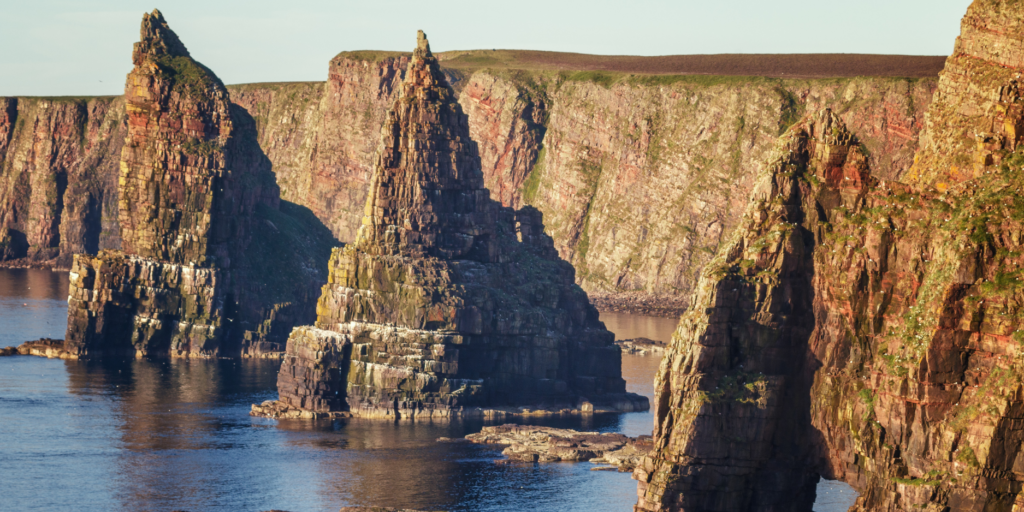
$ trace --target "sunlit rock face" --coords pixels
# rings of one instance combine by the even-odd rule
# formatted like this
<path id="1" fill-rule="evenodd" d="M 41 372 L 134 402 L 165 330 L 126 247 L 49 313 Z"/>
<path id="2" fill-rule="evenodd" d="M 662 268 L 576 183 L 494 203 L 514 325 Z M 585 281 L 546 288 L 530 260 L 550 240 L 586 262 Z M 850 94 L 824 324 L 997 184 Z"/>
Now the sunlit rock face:
<path id="1" fill-rule="evenodd" d="M 1024 35 L 1024 14 L 1016 1 L 978 0 L 969 8 L 956 49 L 942 75 L 915 164 L 905 184 L 874 178 L 856 135 L 828 110 L 801 120 L 780 139 L 766 161 L 740 226 L 702 275 L 689 310 L 682 318 L 656 380 L 655 451 L 638 466 L 639 500 L 635 510 L 810 511 L 818 476 L 847 481 L 861 494 L 853 510 L 1013 511 L 1023 506 L 1024 458 L 1022 447 L 1024 304 L 1021 269 L 1024 262 L 1024 155 L 1020 151 L 1018 74 L 1024 65 L 1018 48 Z"/>
<path id="2" fill-rule="evenodd" d="M 257 355 L 279 351 L 291 324 L 312 316 L 310 290 L 322 281 L 322 273 L 312 261 L 329 246 L 330 235 L 304 225 L 282 209 L 269 162 L 256 143 L 253 120 L 231 104 L 225 87 L 212 72 L 194 60 L 158 10 L 143 16 L 140 41 L 134 45 L 133 68 L 126 85 L 127 135 L 122 149 L 118 189 L 118 216 L 121 251 L 102 251 L 96 256 L 76 255 L 72 267 L 66 348 L 70 355 L 175 355 L 180 356 Z M 281 282 L 280 274 L 291 274 L 292 282 Z M 268 274 L 268 267 L 277 269 L 278 275 Z"/>
<path id="3" fill-rule="evenodd" d="M 334 252 L 329 262 L 330 278 L 320 298 L 316 325 L 293 331 L 279 378 L 280 402 L 256 407 L 255 413 L 276 415 L 344 412 L 372 417 L 451 417 L 469 415 L 525 413 L 518 406 L 568 413 L 647 409 L 647 399 L 625 392 L 619 351 L 584 293 L 575 283 L 573 267 L 559 258 L 535 208 L 512 210 L 491 199 L 485 187 L 477 149 L 469 134 L 468 123 L 422 32 L 398 95 L 386 117 L 370 183 L 362 225 L 355 242 Z"/>

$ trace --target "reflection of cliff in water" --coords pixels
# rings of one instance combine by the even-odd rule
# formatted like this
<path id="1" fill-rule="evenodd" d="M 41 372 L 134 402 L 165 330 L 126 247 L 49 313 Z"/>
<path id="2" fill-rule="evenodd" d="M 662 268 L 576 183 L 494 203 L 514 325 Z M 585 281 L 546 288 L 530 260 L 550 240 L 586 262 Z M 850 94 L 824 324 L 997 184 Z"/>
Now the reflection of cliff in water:
<path id="1" fill-rule="evenodd" d="M 63 272 L 57 272 L 41 269 L 3 269 L 0 273 L 0 300 L 9 298 L 18 299 L 44 300 L 49 299 L 66 299 L 68 295 L 68 274 Z"/>
<path id="2" fill-rule="evenodd" d="M 0 268 L 0 328 L 0 347 L 19 345 L 26 341 L 43 337 L 62 338 L 66 325 L 66 315 L 68 291 L 68 273 L 39 269 L 14 269 Z"/>
<path id="3" fill-rule="evenodd" d="M 69 392 L 86 399 L 100 395 L 108 400 L 113 428 L 119 433 L 120 447 L 111 478 L 116 484 L 113 494 L 125 509 L 147 508 L 156 504 L 188 503 L 209 493 L 211 486 L 233 485 L 244 486 L 254 472 L 252 465 L 234 457 L 224 457 L 224 450 L 236 448 L 237 431 L 251 426 L 223 413 L 222 407 L 231 405 L 233 397 L 248 396 L 272 386 L 277 369 L 274 361 L 187 361 L 110 360 L 67 362 Z M 229 500 L 236 502 L 240 497 L 232 496 Z M 209 496 L 197 502 L 208 503 Z"/>
<path id="4" fill-rule="evenodd" d="M 178 360 L 163 361 L 125 360 L 119 361 L 70 361 L 61 363 L 68 375 L 67 390 L 76 401 L 100 404 L 100 412 L 111 432 L 110 463 L 100 472 L 114 502 L 112 508 L 141 509 L 263 510 L 268 508 L 328 510 L 347 505 L 372 505 L 455 510 L 499 510 L 529 508 L 528 503 L 551 501 L 549 510 L 559 510 L 557 496 L 583 491 L 597 502 L 608 502 L 609 485 L 624 496 L 615 503 L 628 503 L 632 493 L 631 481 L 622 475 L 590 473 L 588 465 L 561 464 L 504 466 L 495 464 L 501 448 L 436 442 L 439 437 L 458 438 L 481 429 L 482 422 L 426 423 L 393 423 L 356 419 L 333 421 L 269 421 L 246 416 L 251 401 L 274 393 L 278 361 Z M 609 415 L 586 419 L 550 419 L 543 423 L 570 428 L 609 431 L 618 429 L 620 418 Z"/>
<path id="5" fill-rule="evenodd" d="M 112 414 L 122 423 L 118 426 L 125 448 L 133 450 L 193 449 L 216 447 L 221 441 L 214 441 L 210 438 L 226 426 L 216 415 L 216 407 L 231 404 L 233 397 L 246 396 L 273 388 L 278 362 L 266 360 L 240 361 L 225 360 L 195 361 L 185 360 L 163 361 L 137 360 L 86 361 L 67 364 L 70 393 L 78 395 L 105 394 L 114 400 Z"/>

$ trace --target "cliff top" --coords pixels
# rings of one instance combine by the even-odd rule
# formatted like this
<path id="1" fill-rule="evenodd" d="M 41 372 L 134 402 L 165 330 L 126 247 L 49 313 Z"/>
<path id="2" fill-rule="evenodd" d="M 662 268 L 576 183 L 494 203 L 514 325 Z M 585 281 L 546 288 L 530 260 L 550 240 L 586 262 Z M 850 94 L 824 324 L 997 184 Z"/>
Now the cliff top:
<path id="1" fill-rule="evenodd" d="M 750 76 L 780 78 L 836 78 L 866 76 L 921 78 L 936 77 L 943 66 L 945 56 L 878 55 L 864 54 L 743 54 L 640 56 L 615 56 L 524 50 L 470 50 L 435 53 L 444 68 L 471 71 L 483 68 L 548 71 L 597 71 L 617 73 L 660 75 L 695 75 Z M 367 51 L 340 52 L 337 57 L 376 62 L 386 58 L 411 55 L 407 52 Z"/>

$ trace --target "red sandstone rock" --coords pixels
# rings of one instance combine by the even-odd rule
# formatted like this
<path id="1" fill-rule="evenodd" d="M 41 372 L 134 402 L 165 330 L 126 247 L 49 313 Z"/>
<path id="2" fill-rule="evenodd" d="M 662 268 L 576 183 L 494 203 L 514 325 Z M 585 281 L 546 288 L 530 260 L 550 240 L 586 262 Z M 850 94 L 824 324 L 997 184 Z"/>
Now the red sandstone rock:
<path id="1" fill-rule="evenodd" d="M 977 0 L 969 8 L 958 44 L 943 73 L 908 185 L 867 176 L 868 161 L 851 132 L 829 112 L 800 122 L 781 139 L 767 163 L 739 228 L 706 270 L 656 379 L 655 452 L 636 469 L 640 498 L 635 510 L 810 510 L 818 475 L 844 480 L 858 490 L 857 511 L 947 510 L 966 511 L 1008 510 L 1021 508 L 1024 377 L 1021 366 L 1024 314 L 1022 207 L 1018 196 L 1024 188 L 1024 157 L 1017 128 L 1023 117 L 1016 79 L 1024 64 L 1020 49 L 1024 23 L 1017 1 Z"/>
<path id="2" fill-rule="evenodd" d="M 484 180 L 494 199 L 508 205 L 532 204 L 543 212 L 560 253 L 577 267 L 577 281 L 605 308 L 622 308 L 675 317 L 681 312 L 698 273 L 735 225 L 754 180 L 752 170 L 779 132 L 803 112 L 831 106 L 868 149 L 870 163 L 878 177 L 897 178 L 911 165 L 918 130 L 936 81 L 863 78 L 826 81 L 756 81 L 712 86 L 683 80 L 667 85 L 647 84 L 644 77 L 607 85 L 527 71 L 504 72 L 479 70 L 461 80 L 459 102 L 469 119 L 470 134 L 478 144 Z M 361 222 L 374 150 L 386 111 L 405 72 L 409 53 L 347 52 L 332 59 L 327 83 L 257 84 L 228 87 L 232 101 L 249 112 L 259 131 L 259 143 L 273 164 L 283 199 L 306 206 L 343 241 L 352 241 Z M 86 143 L 84 157 L 71 150 L 5 175 L 12 182 L 40 184 L 0 198 L 0 212 L 8 202 L 21 213 L 5 215 L 10 235 L 21 253 L 53 265 L 70 266 L 70 253 L 119 248 L 116 218 L 116 175 L 123 133 L 104 136 L 91 126 L 124 126 L 80 115 L 62 117 L 60 123 L 39 123 L 39 132 L 29 131 L 39 99 L 17 98 L 22 127 L 2 128 L 13 134 L 7 161 L 29 154 L 35 137 Z M 48 227 L 28 221 L 28 207 L 45 214 L 30 218 L 60 219 L 60 258 L 48 260 L 57 249 L 18 240 L 42 238 Z M 57 188 L 58 201 L 48 201 L 47 179 L 77 165 L 87 174 L 69 173 L 67 191 Z M 95 104 L 122 105 L 118 99 L 96 99 Z M 103 167 L 93 167 L 90 158 L 102 155 Z M 104 139 L 119 145 L 103 154 Z"/>

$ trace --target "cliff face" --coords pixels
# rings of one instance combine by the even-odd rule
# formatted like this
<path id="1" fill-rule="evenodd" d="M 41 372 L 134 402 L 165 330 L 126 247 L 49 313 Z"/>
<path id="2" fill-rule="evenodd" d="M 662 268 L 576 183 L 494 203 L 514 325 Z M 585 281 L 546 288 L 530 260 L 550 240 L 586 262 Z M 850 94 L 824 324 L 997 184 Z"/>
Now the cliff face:
<path id="1" fill-rule="evenodd" d="M 219 356 L 280 351 L 278 346 L 295 320 L 303 320 L 301 304 L 322 279 L 312 259 L 318 246 L 329 239 L 282 210 L 271 165 L 256 142 L 256 122 L 227 100 L 227 91 L 214 74 L 193 59 L 159 12 L 143 17 L 140 42 L 135 44 L 133 71 L 128 75 L 125 98 L 128 128 L 121 155 L 118 182 L 118 218 L 122 250 L 101 251 L 98 256 L 76 254 L 72 266 L 66 350 L 73 356 L 145 355 Z"/>
<path id="2" fill-rule="evenodd" d="M 916 163 L 905 184 L 870 176 L 871 162 L 853 130 L 829 111 L 799 122 L 774 146 L 736 233 L 706 269 L 656 378 L 655 451 L 635 472 L 641 495 L 636 510 L 810 510 L 818 475 L 847 481 L 862 494 L 853 510 L 1013 510 L 1024 506 L 1020 416 L 1024 406 L 1021 351 L 1024 292 L 1021 276 L 1024 171 L 1016 79 L 1024 63 L 1017 49 L 1024 29 L 1016 1 L 976 0 L 968 10 L 961 36 L 942 76 Z"/>
<path id="3" fill-rule="evenodd" d="M 899 175 L 910 165 L 922 109 L 928 102 L 931 89 L 929 83 L 877 80 L 856 80 L 844 83 L 778 83 L 763 81 L 708 86 L 685 80 L 663 87 L 621 84 L 606 88 L 594 83 L 565 83 L 554 93 L 542 159 L 537 163 L 527 187 L 527 201 L 544 212 L 558 251 L 577 267 L 580 282 L 588 292 L 618 294 L 631 291 L 670 299 L 685 297 L 720 243 L 734 228 L 756 177 L 751 171 L 789 120 L 797 118 L 802 110 L 833 106 L 841 116 L 870 135 L 864 138 L 874 161 L 884 174 Z"/>
<path id="4" fill-rule="evenodd" d="M 513 210 L 490 199 L 476 146 L 469 134 L 469 124 L 421 31 L 418 46 L 384 122 L 361 227 L 355 242 L 332 253 L 330 280 L 319 300 L 316 326 L 296 329 L 290 338 L 279 378 L 280 402 L 254 407 L 254 413 L 276 415 L 349 412 L 363 416 L 444 418 L 483 413 L 485 407 L 522 405 L 580 412 L 597 405 L 626 411 L 647 407 L 646 398 L 626 393 L 613 334 L 605 330 L 584 292 L 573 281 L 573 267 L 559 259 L 535 209 Z"/>
<path id="5" fill-rule="evenodd" d="M 867 150 L 876 175 L 897 179 L 911 165 L 924 110 L 930 100 L 936 81 L 877 78 L 818 80 L 626 76 L 546 71 L 488 70 L 446 72 L 450 79 L 457 77 L 458 102 L 468 117 L 470 134 L 478 144 L 485 184 L 495 200 L 507 206 L 533 205 L 543 212 L 559 253 L 577 268 L 577 280 L 593 296 L 655 298 L 671 311 L 683 307 L 698 273 L 734 226 L 755 178 L 752 170 L 780 132 L 806 112 L 830 106 L 859 136 Z M 374 52 L 343 53 L 331 61 L 327 83 L 256 84 L 227 87 L 232 100 L 256 121 L 259 144 L 273 164 L 283 199 L 309 208 L 341 241 L 352 241 L 359 226 L 379 130 L 407 66 L 409 54 Z M 60 221 L 84 227 L 67 233 L 103 232 L 95 217 L 63 209 Z M 108 220 L 105 242 L 85 246 L 85 251 L 118 246 L 117 231 Z M 92 195 L 78 196 L 71 178 L 62 203 L 90 205 Z M 49 212 L 44 193 L 31 202 L 18 193 L 4 205 L 35 204 Z M 78 125 L 61 125 L 37 136 L 52 139 L 59 133 L 80 133 Z M 8 220 L 13 239 L 39 231 Z M 38 175 L 24 170 L 25 179 L 41 180 L 51 174 L 38 166 Z M 23 126 L 9 131 L 16 140 L 31 140 Z M 114 184 L 110 171 L 102 171 L 102 183 Z M 85 147 L 101 148 L 89 134 Z M 20 105 L 40 100 L 17 99 Z"/>
<path id="6" fill-rule="evenodd" d="M 459 103 L 468 116 L 471 136 L 477 141 L 486 185 L 494 199 L 509 207 L 529 204 L 541 210 L 561 256 L 575 264 L 579 283 L 593 295 L 654 297 L 675 310 L 683 305 L 696 276 L 735 224 L 755 179 L 750 170 L 782 130 L 806 112 L 829 106 L 860 133 L 877 174 L 898 178 L 910 167 L 923 117 L 936 83 L 931 80 L 873 79 L 786 81 L 764 79 L 636 78 L 585 77 L 542 71 L 481 71 L 474 72 L 459 84 Z M 309 206 L 343 240 L 352 240 L 362 212 L 358 206 L 365 197 L 367 166 L 385 103 L 395 94 L 394 80 L 402 79 L 408 56 L 373 53 L 345 53 L 332 60 L 326 96 L 316 110 L 310 102 L 290 110 L 294 95 L 279 93 L 251 107 L 245 99 L 236 99 L 261 119 L 262 112 L 314 112 L 320 131 L 334 136 L 307 135 L 309 128 L 279 120 L 295 118 L 283 114 L 261 128 L 260 141 L 275 162 L 284 197 Z M 283 172 L 273 148 L 287 146 L 301 132 L 306 145 L 294 145 Z M 234 91 L 255 91 L 255 86 L 233 86 L 233 97 L 245 98 Z"/>
<path id="7" fill-rule="evenodd" d="M 41 261 L 49 260 L 66 267 L 74 253 L 119 247 L 120 240 L 117 231 L 117 167 L 125 133 L 124 101 L 120 98 L 73 99 L 69 98 L 5 98 L 0 101 L 0 257 L 4 260 Z"/>
<path id="8" fill-rule="evenodd" d="M 408 64 L 408 55 L 385 56 L 355 53 L 343 54 L 330 62 L 327 83 L 269 85 L 259 84 L 230 87 L 233 101 L 247 110 L 258 122 L 260 143 L 273 163 L 282 198 L 306 206 L 343 241 L 353 241 L 362 218 L 372 161 L 385 115 Z"/>

